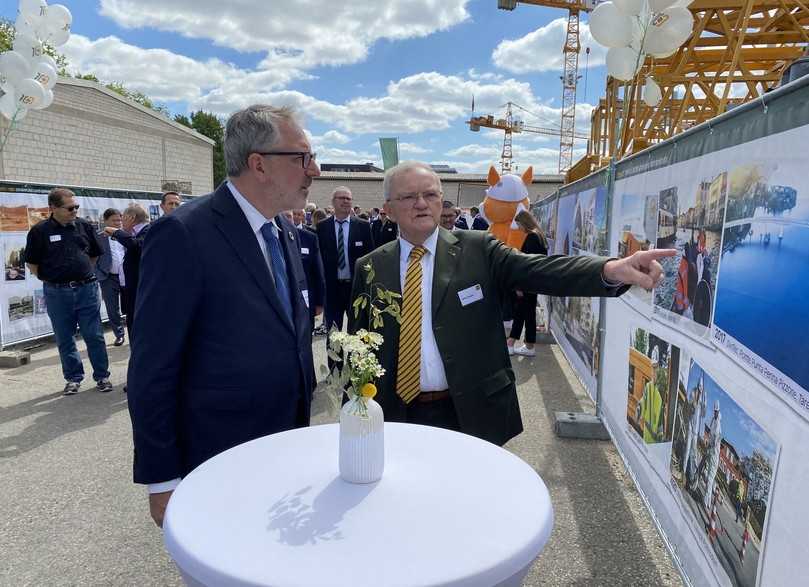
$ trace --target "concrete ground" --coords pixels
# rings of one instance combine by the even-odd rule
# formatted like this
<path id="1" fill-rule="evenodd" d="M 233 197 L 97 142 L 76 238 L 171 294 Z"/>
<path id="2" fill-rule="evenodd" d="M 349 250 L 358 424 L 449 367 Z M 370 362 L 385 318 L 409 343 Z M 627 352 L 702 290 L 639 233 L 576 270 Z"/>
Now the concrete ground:
<path id="1" fill-rule="evenodd" d="M 161 531 L 149 519 L 145 487 L 132 484 L 132 438 L 125 394 L 121 393 L 129 352 L 128 346 L 109 349 L 114 392 L 100 395 L 87 379 L 78 396 L 61 397 L 63 384 L 56 347 L 48 344 L 33 350 L 31 365 L 0 371 L 0 585 L 112 585 L 163 586 L 183 584 L 163 547 Z M 657 531 L 614 447 L 608 442 L 558 439 L 553 432 L 553 414 L 557 411 L 591 411 L 591 404 L 556 345 L 540 346 L 537 358 L 515 357 L 514 362 L 526 431 L 506 446 L 536 469 L 548 486 L 555 510 L 555 527 L 547 547 L 533 567 L 525 585 L 583 586 L 646 585 L 678 586 L 683 584 Z M 329 402 L 321 396 L 314 406 L 313 424 L 336 421 L 328 412 Z M 323 337 L 315 339 L 316 361 L 325 362 Z"/>

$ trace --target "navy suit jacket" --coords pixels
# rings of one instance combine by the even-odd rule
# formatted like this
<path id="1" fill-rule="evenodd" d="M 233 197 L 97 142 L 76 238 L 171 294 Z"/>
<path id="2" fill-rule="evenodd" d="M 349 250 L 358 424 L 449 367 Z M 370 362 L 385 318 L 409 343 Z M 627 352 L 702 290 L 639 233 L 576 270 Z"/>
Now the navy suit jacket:
<path id="1" fill-rule="evenodd" d="M 181 477 L 212 456 L 241 443 L 273 433 L 308 425 L 314 373 L 309 315 L 301 292 L 306 286 L 295 227 L 281 216 L 275 218 L 287 265 L 294 319 L 290 320 L 284 312 L 267 264 L 255 234 L 225 183 L 213 193 L 196 199 L 153 223 L 144 245 L 131 357 L 128 374 L 128 400 L 135 448 L 134 479 L 137 483 L 158 483 Z"/>
<path id="2" fill-rule="evenodd" d="M 338 267 L 337 250 L 337 243 L 335 225 L 335 218 L 332 216 L 318 223 L 316 229 L 319 241 L 320 249 L 325 271 L 327 291 L 335 291 L 337 284 Z M 370 223 L 352 216 L 349 220 L 349 227 L 348 250 L 350 275 L 353 279 L 356 260 L 374 250 Z"/>
<path id="3" fill-rule="evenodd" d="M 111 248 L 109 242 L 109 238 L 102 233 L 98 233 L 97 240 L 102 251 L 101 255 L 98 259 L 95 266 L 95 273 L 96 277 L 99 282 L 106 280 L 108 278 L 112 263 Z"/>
<path id="4" fill-rule="evenodd" d="M 318 237 L 315 233 L 305 228 L 298 228 L 300 251 L 304 270 L 306 277 L 308 288 L 308 298 L 310 311 L 313 312 L 316 306 L 324 306 L 325 302 L 325 287 L 326 289 L 324 269 L 320 252 Z"/>
<path id="5" fill-rule="evenodd" d="M 475 230 L 487 230 L 489 226 L 488 222 L 481 217 L 482 216 L 477 215 L 473 220 L 472 229 Z"/>

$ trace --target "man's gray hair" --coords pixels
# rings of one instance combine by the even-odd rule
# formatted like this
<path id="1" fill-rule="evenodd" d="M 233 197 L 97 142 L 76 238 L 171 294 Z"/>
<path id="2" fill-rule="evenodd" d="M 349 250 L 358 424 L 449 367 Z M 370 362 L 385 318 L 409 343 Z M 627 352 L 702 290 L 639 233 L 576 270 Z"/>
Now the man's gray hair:
<path id="1" fill-rule="evenodd" d="M 238 177 L 247 167 L 247 159 L 251 153 L 270 151 L 278 141 L 279 137 L 278 123 L 283 122 L 299 124 L 296 113 L 291 107 L 276 107 L 268 105 L 256 104 L 236 112 L 231 115 L 226 124 L 224 139 L 224 154 L 228 177 Z"/>
<path id="2" fill-rule="evenodd" d="M 438 181 L 440 189 L 440 179 L 438 175 L 429 164 L 416 161 L 404 161 L 389 169 L 385 173 L 383 181 L 383 192 L 385 201 L 389 201 L 391 197 L 391 185 L 396 176 L 402 173 L 415 169 L 423 169 L 434 175 Z"/>
<path id="3" fill-rule="evenodd" d="M 333 190 L 331 195 L 332 201 L 337 193 L 344 192 L 348 193 L 348 194 L 353 196 L 352 192 L 351 192 L 350 188 L 349 188 L 345 186 L 339 186 L 334 189 Z"/>
<path id="4" fill-rule="evenodd" d="M 123 213 L 125 215 L 131 216 L 134 220 L 135 224 L 139 224 L 147 222 L 149 218 L 149 216 L 146 210 L 143 206 L 139 204 L 134 203 L 127 206 Z"/>

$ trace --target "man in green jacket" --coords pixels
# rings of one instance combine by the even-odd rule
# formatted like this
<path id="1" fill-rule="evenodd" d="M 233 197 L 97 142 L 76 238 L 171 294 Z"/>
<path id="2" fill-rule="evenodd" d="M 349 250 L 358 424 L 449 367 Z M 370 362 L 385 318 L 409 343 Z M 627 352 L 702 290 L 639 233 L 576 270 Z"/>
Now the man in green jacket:
<path id="1" fill-rule="evenodd" d="M 401 295 L 401 324 L 392 315 L 384 315 L 382 327 L 369 328 L 367 311 L 355 318 L 351 311 L 350 332 L 363 328 L 379 331 L 385 338 L 379 359 L 386 372 L 379 382 L 377 399 L 385 410 L 385 420 L 437 426 L 467 433 L 501 445 L 523 431 L 515 383 L 502 326 L 501 302 L 515 289 L 555 296 L 617 296 L 634 284 L 650 289 L 662 278 L 662 269 L 656 259 L 674 254 L 667 250 L 644 251 L 620 260 L 606 258 L 528 255 L 508 247 L 485 232 L 470 231 L 451 232 L 439 227 L 443 195 L 440 180 L 427 164 L 407 161 L 387 170 L 383 185 L 386 212 L 399 226 L 399 238 L 357 260 L 351 300 L 364 293 L 374 294 L 376 284 Z"/>

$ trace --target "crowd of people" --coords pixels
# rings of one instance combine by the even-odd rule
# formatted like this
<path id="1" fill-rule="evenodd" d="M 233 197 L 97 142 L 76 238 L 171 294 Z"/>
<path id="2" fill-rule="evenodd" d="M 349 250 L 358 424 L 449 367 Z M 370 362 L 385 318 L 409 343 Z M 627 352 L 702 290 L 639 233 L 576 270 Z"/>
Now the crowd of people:
<path id="1" fill-rule="evenodd" d="M 376 285 L 401 294 L 401 322 L 387 315 L 380 329 L 386 342 L 379 351 L 385 373 L 377 383 L 386 420 L 438 426 L 464 432 L 501 445 L 523 430 L 510 354 L 533 354 L 535 294 L 562 296 L 618 296 L 634 284 L 650 289 L 663 277 L 658 259 L 673 251 L 642 251 L 625 258 L 546 256 L 547 246 L 532 216 L 525 212 L 516 220 L 528 235 L 520 252 L 491 237 L 475 207 L 466 213 L 444 199 L 440 178 L 427 163 L 403 162 L 384 173 L 382 207 L 362 212 L 347 187 L 335 188 L 328 208 L 319 210 L 306 202 L 313 179 L 321 174 L 306 134 L 292 109 L 256 104 L 234 113 L 226 124 L 224 143 L 227 178 L 214 192 L 183 204 L 177 193 L 163 195 L 163 217 L 150 224 L 145 210 L 139 205 L 104 212 L 104 229 L 100 232 L 78 216 L 79 205 L 72 191 L 58 187 L 49 194 L 51 217 L 30 230 L 25 262 L 42 281 L 66 380 L 65 395 L 77 393 L 84 374 L 73 336 L 77 327 L 86 342 L 99 392 L 112 390 L 99 309 L 104 298 L 118 346 L 128 335 L 131 353 L 126 381 L 134 444 L 134 482 L 148 485 L 151 516 L 160 526 L 169 497 L 182 478 L 207 459 L 242 442 L 309 424 L 312 394 L 316 384 L 312 348 L 315 317 L 322 314 L 325 328 L 372 328 L 363 315 L 348 311 L 357 297 Z M 502 324 L 509 297 L 517 318 L 507 341 Z M 369 264 L 376 269 L 373 284 L 356 272 Z M 514 348 L 524 325 L 526 345 Z"/>

